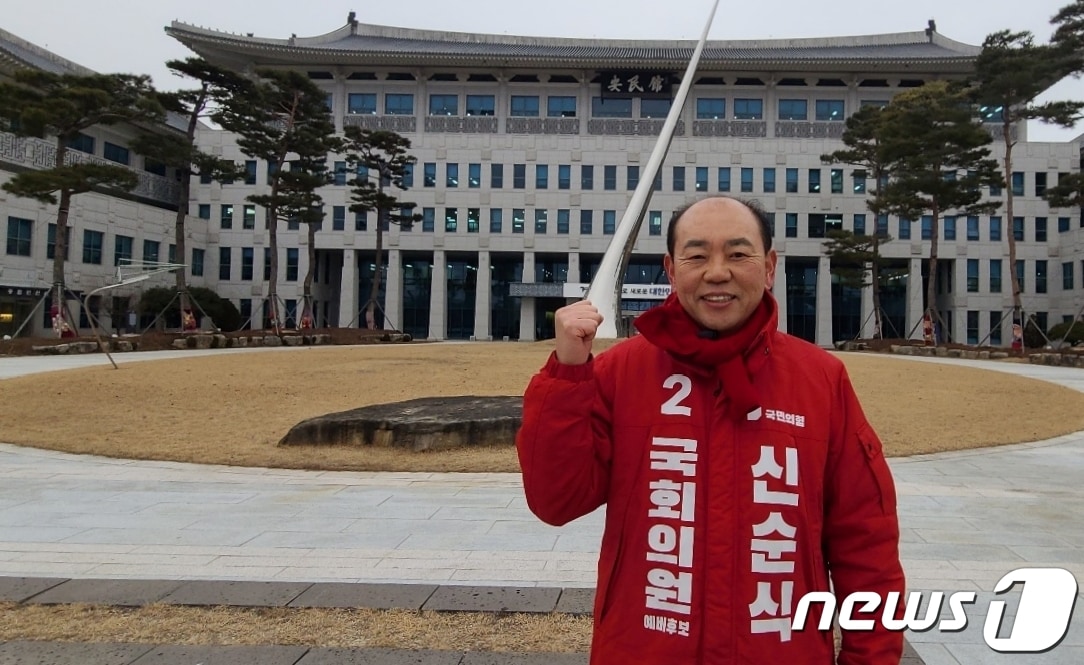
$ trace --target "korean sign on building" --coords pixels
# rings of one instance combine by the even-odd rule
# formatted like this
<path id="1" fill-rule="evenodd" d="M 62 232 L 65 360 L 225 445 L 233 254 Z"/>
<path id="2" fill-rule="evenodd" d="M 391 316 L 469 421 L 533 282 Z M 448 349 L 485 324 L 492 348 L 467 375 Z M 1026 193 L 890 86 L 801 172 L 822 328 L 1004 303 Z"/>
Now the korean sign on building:
<path id="1" fill-rule="evenodd" d="M 671 289 L 670 284 L 652 284 L 648 285 L 632 284 L 624 284 L 622 288 L 622 299 L 651 300 L 663 300 L 670 295 Z M 586 294 L 589 284 L 568 282 L 563 285 L 563 297 L 568 298 L 583 298 Z"/>
<path id="2" fill-rule="evenodd" d="M 672 95 L 672 77 L 669 72 L 647 71 L 609 71 L 600 73 L 601 97 L 606 98 L 628 98 L 632 97 L 670 99 Z"/>

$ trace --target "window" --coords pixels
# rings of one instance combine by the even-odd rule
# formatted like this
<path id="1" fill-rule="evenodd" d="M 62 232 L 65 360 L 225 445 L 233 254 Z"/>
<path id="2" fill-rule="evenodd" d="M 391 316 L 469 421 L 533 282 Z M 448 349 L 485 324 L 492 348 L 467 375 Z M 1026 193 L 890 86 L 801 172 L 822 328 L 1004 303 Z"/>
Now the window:
<path id="1" fill-rule="evenodd" d="M 558 209 L 557 214 L 557 233 L 566 235 L 569 233 L 570 221 L 570 213 L 569 209 Z"/>
<path id="2" fill-rule="evenodd" d="M 435 209 L 430 207 L 423 207 L 422 212 L 422 232 L 433 232 L 435 228 Z"/>
<path id="3" fill-rule="evenodd" d="M 594 174 L 593 165 L 581 165 L 581 189 L 587 191 L 592 190 L 593 188 Z"/>
<path id="4" fill-rule="evenodd" d="M 717 187 L 719 192 L 731 192 L 731 171 L 730 167 L 719 167 L 717 177 Z"/>
<path id="5" fill-rule="evenodd" d="M 558 189 L 567 190 L 571 188 L 571 165 L 558 165 Z"/>
<path id="6" fill-rule="evenodd" d="M 989 265 L 989 288 L 991 293 L 1000 293 L 1002 290 L 1002 259 L 991 259 Z"/>
<path id="7" fill-rule="evenodd" d="M 256 171 L 257 173 L 257 162 L 254 160 L 245 160 L 245 168 L 244 185 L 255 185 L 257 182 Z"/>
<path id="8" fill-rule="evenodd" d="M 807 104 L 807 100 L 793 99 L 780 99 L 778 102 L 778 119 L 786 121 L 802 121 L 807 120 L 808 115 Z"/>
<path id="9" fill-rule="evenodd" d="M 889 216 L 886 214 L 877 215 L 875 234 L 881 238 L 886 238 L 889 233 Z"/>
<path id="10" fill-rule="evenodd" d="M 1045 242 L 1048 240 L 1047 223 L 1047 217 L 1036 217 L 1035 222 L 1035 242 Z"/>
<path id="11" fill-rule="evenodd" d="M 852 188 L 854 194 L 863 194 L 867 192 L 866 181 L 866 173 L 863 171 L 853 171 L 852 178 L 853 183 Z"/>
<path id="12" fill-rule="evenodd" d="M 201 219 L 209 220 L 211 215 L 211 208 L 210 204 L 199 204 L 197 216 Z"/>
<path id="13" fill-rule="evenodd" d="M 944 219 L 944 239 L 947 241 L 952 241 L 956 240 L 956 216 L 946 216 Z"/>
<path id="14" fill-rule="evenodd" d="M 591 210 L 581 209 L 580 214 L 580 232 L 581 236 L 590 236 L 593 232 L 593 213 Z"/>
<path id="15" fill-rule="evenodd" d="M 392 94 L 390 93 L 385 95 L 385 115 L 414 115 L 414 99 L 413 94 Z"/>
<path id="16" fill-rule="evenodd" d="M 1011 188 L 1014 196 L 1023 196 L 1025 187 L 1025 174 L 1022 172 L 1013 172 L 1011 180 Z"/>
<path id="17" fill-rule="evenodd" d="M 830 169 L 830 191 L 834 194 L 843 194 L 843 169 Z"/>
<path id="18" fill-rule="evenodd" d="M 1002 123 L 1004 117 L 1003 112 L 1004 110 L 1002 106 L 979 106 L 979 114 L 983 123 Z"/>
<path id="19" fill-rule="evenodd" d="M 335 161 L 333 167 L 333 184 L 337 186 L 345 186 L 347 183 L 347 165 L 345 161 Z"/>
<path id="20" fill-rule="evenodd" d="M 355 213 L 355 222 L 354 227 L 355 231 L 367 231 L 367 211 L 360 211 Z"/>
<path id="21" fill-rule="evenodd" d="M 539 117 L 539 96 L 528 96 L 512 95 L 510 102 L 510 115 L 514 117 Z"/>
<path id="22" fill-rule="evenodd" d="M 612 235 L 615 233 L 616 225 L 616 211 L 612 210 L 603 210 L 603 235 Z"/>
<path id="23" fill-rule="evenodd" d="M 503 188 L 503 164 L 495 163 L 491 163 L 491 182 L 490 187 L 493 189 L 499 189 Z"/>
<path id="24" fill-rule="evenodd" d="M 911 221 L 904 218 L 900 218 L 898 228 L 898 238 L 902 240 L 910 240 L 912 236 L 911 231 Z"/>
<path id="25" fill-rule="evenodd" d="M 649 211 L 649 235 L 654 236 L 661 236 L 662 230 L 662 211 Z"/>
<path id="26" fill-rule="evenodd" d="M 56 230 L 56 223 L 50 223 L 47 228 L 47 259 L 55 259 Z M 66 261 L 69 258 L 71 245 L 71 226 L 65 228 L 65 248 L 64 255 Z"/>
<path id="27" fill-rule="evenodd" d="M 515 234 L 520 234 L 524 233 L 525 227 L 525 209 L 513 209 L 512 218 L 512 232 Z"/>
<path id="28" fill-rule="evenodd" d="M 348 100 L 347 114 L 362 114 L 375 115 L 377 111 L 377 101 L 376 94 L 370 93 L 349 93 Z"/>
<path id="29" fill-rule="evenodd" d="M 921 226 L 920 236 L 922 240 L 932 240 L 932 231 L 933 219 L 931 215 L 923 215 L 920 222 Z"/>
<path id="30" fill-rule="evenodd" d="M 445 208 L 445 233 L 453 233 L 457 231 L 458 225 L 458 208 Z"/>
<path id="31" fill-rule="evenodd" d="M 866 235 L 866 214 L 855 214 L 853 218 L 853 233 L 856 235 Z"/>
<path id="32" fill-rule="evenodd" d="M 254 249 L 251 247 L 243 247 L 241 250 L 241 274 L 240 279 L 243 281 L 252 281 L 254 274 Z"/>
<path id="33" fill-rule="evenodd" d="M 143 260 L 147 262 L 158 262 L 160 255 L 160 244 L 158 241 L 148 240 L 144 240 L 143 245 Z"/>
<path id="34" fill-rule="evenodd" d="M 708 191 L 708 185 L 709 171 L 708 167 L 695 167 L 695 191 L 700 192 L 704 192 Z"/>
<path id="35" fill-rule="evenodd" d="M 495 116 L 495 97 L 492 95 L 466 95 L 466 116 Z"/>
<path id="36" fill-rule="evenodd" d="M 1070 217 L 1058 217 L 1058 229 L 1059 233 L 1069 232 L 1070 228 Z"/>
<path id="37" fill-rule="evenodd" d="M 740 191 L 744 193 L 752 192 L 754 187 L 753 177 L 753 169 L 748 167 L 742 167 L 740 170 Z"/>
<path id="38" fill-rule="evenodd" d="M 844 100 L 815 100 L 815 120 L 825 122 L 844 121 Z"/>
<path id="39" fill-rule="evenodd" d="M 325 110 L 329 113 L 333 113 L 334 109 L 334 93 L 326 93 L 324 102 Z M 331 76 L 326 76 L 326 78 L 331 78 Z"/>
<path id="40" fill-rule="evenodd" d="M 454 116 L 458 115 L 458 95 L 440 94 L 431 94 L 429 97 L 429 115 L 439 115 Z"/>
<path id="41" fill-rule="evenodd" d="M 467 219 L 467 233 L 479 233 L 480 227 L 480 208 L 468 208 Z"/>
<path id="42" fill-rule="evenodd" d="M 404 164 L 402 181 L 405 188 L 413 187 L 414 183 L 414 164 Z"/>
<path id="43" fill-rule="evenodd" d="M 1001 329 L 1002 313 L 999 311 L 991 311 L 989 314 L 989 324 L 990 332 L 989 341 L 992 346 L 999 346 L 1002 340 L 1001 333 Z"/>
<path id="44" fill-rule="evenodd" d="M 459 181 L 459 165 L 456 163 L 446 163 L 446 187 L 450 188 L 454 188 L 458 187 Z"/>
<path id="45" fill-rule="evenodd" d="M 616 190 L 617 168 L 615 165 L 606 165 L 604 168 L 604 189 L 608 191 Z"/>
<path id="46" fill-rule="evenodd" d="M 1045 193 L 1047 189 L 1047 179 L 1048 177 L 1046 172 L 1037 172 L 1035 175 L 1035 197 L 1042 197 Z"/>
<path id="47" fill-rule="evenodd" d="M 481 184 L 481 164 L 476 163 L 468 164 L 468 188 L 480 188 Z"/>
<path id="48" fill-rule="evenodd" d="M 88 230 L 84 230 L 83 249 L 83 263 L 100 265 L 102 262 L 102 252 L 104 236 L 103 232 Z"/>
<path id="49" fill-rule="evenodd" d="M 536 179 L 535 188 L 538 189 L 548 189 L 548 165 L 535 165 L 535 181 Z"/>
<path id="50" fill-rule="evenodd" d="M 640 118 L 665 118 L 668 114 L 672 105 L 672 100 L 668 99 L 647 99 L 645 98 L 640 100 Z"/>
<path id="51" fill-rule="evenodd" d="M 205 250 L 200 248 L 192 248 L 191 269 L 191 275 L 195 277 L 200 277 L 204 275 L 205 254 Z"/>
<path id="52" fill-rule="evenodd" d="M 1025 280 L 1026 260 L 1017 260 L 1015 264 L 1015 271 L 1021 294 L 1025 291 Z"/>
<path id="53" fill-rule="evenodd" d="M 739 98 L 734 100 L 734 118 L 738 120 L 763 120 L 763 99 L 745 99 Z"/>
<path id="54" fill-rule="evenodd" d="M 129 149 L 106 141 L 104 145 L 103 157 L 108 160 L 125 165 L 130 165 L 130 153 Z"/>
<path id="55" fill-rule="evenodd" d="M 547 233 L 548 219 L 548 211 L 544 209 L 535 209 L 535 234 L 543 235 Z"/>
<path id="56" fill-rule="evenodd" d="M 436 173 L 437 167 L 435 163 L 423 163 L 423 187 L 435 187 L 436 179 Z"/>
<path id="57" fill-rule="evenodd" d="M 1002 231 L 1001 216 L 991 216 L 989 222 L 989 229 L 990 241 L 1001 241 L 1002 237 Z"/>
<path id="58" fill-rule="evenodd" d="M 967 292 L 976 293 L 979 291 L 979 259 L 967 259 L 966 267 L 967 275 Z"/>
<path id="59" fill-rule="evenodd" d="M 979 216 L 968 216 L 966 220 L 966 236 L 968 241 L 977 241 L 980 239 L 979 226 Z"/>
<path id="60" fill-rule="evenodd" d="M 821 173 L 820 169 L 810 169 L 808 176 L 808 193 L 819 193 L 821 190 Z"/>
<path id="61" fill-rule="evenodd" d="M 672 181 L 673 189 L 676 192 L 685 191 L 686 168 L 682 166 L 675 166 L 673 169 L 673 177 Z"/>
<path id="62" fill-rule="evenodd" d="M 8 255 L 19 256 L 31 256 L 31 245 L 33 225 L 32 220 L 27 219 L 8 216 L 7 241 L 6 251 Z"/>
<path id="63" fill-rule="evenodd" d="M 219 279 L 223 281 L 227 281 L 231 279 L 231 249 L 226 247 L 219 247 Z"/>
<path id="64" fill-rule="evenodd" d="M 513 187 L 516 189 L 525 189 L 526 185 L 526 164 L 513 164 Z"/>
<path id="65" fill-rule="evenodd" d="M 762 173 L 763 177 L 763 191 L 766 193 L 774 193 L 776 190 L 776 168 L 764 168 Z"/>
<path id="66" fill-rule="evenodd" d="M 1035 260 L 1035 288 L 1037 294 L 1047 293 L 1048 260 Z"/>
<path id="67" fill-rule="evenodd" d="M 95 152 L 95 139 L 88 135 L 79 132 L 74 138 L 70 139 L 67 145 L 71 149 L 93 155 Z"/>
<path id="68" fill-rule="evenodd" d="M 498 234 L 502 233 L 503 227 L 503 210 L 498 208 L 490 209 L 490 234 Z"/>
<path id="69" fill-rule="evenodd" d="M 825 238 L 825 215 L 821 214 L 809 214 L 807 222 L 807 237 L 812 238 Z"/>
<path id="70" fill-rule="evenodd" d="M 609 98 L 604 100 L 602 97 L 592 97 L 592 117 L 599 118 L 632 118 L 632 99 Z"/>
<path id="71" fill-rule="evenodd" d="M 572 96 L 549 96 L 547 102 L 547 117 L 554 118 L 560 117 L 567 118 L 572 118 L 576 117 L 576 97 Z"/>
<path id="72" fill-rule="evenodd" d="M 114 266 L 128 265 L 132 264 L 134 240 L 132 237 L 119 234 L 115 236 L 114 251 Z"/>
<path id="73" fill-rule="evenodd" d="M 726 115 L 726 100 L 722 98 L 698 98 L 696 104 L 696 119 L 725 119 Z"/>
<path id="74" fill-rule="evenodd" d="M 144 163 L 144 170 L 150 173 L 164 177 L 166 176 L 166 167 L 163 163 L 154 161 L 149 158 L 145 158 Z"/>
<path id="75" fill-rule="evenodd" d="M 1074 270 L 1074 266 L 1073 262 L 1062 262 L 1062 288 L 1066 291 L 1070 291 L 1075 287 Z"/>
<path id="76" fill-rule="evenodd" d="M 787 193 L 797 193 L 799 190 L 799 170 L 796 168 L 787 168 L 785 172 L 785 189 Z"/>
<path id="77" fill-rule="evenodd" d="M 661 168 L 656 174 L 654 180 L 652 184 L 653 191 L 662 191 L 662 173 Z"/>
<path id="78" fill-rule="evenodd" d="M 299 268 L 299 249 L 294 247 L 286 249 L 286 271 L 285 278 L 287 282 L 296 281 L 298 280 Z"/>
<path id="79" fill-rule="evenodd" d="M 1015 241 L 1024 241 L 1025 229 L 1024 230 L 1025 223 L 1024 218 L 1013 216 L 1013 236 Z"/>
<path id="80" fill-rule="evenodd" d="M 991 185 L 989 190 L 990 196 L 1000 196 L 1002 193 L 1002 187 L 999 185 Z"/>
<path id="81" fill-rule="evenodd" d="M 245 204 L 243 207 L 243 229 L 255 229 L 256 211 L 256 206 L 253 204 Z"/>
<path id="82" fill-rule="evenodd" d="M 345 230 L 345 226 L 346 210 L 345 206 L 332 206 L 332 230 L 337 231 L 341 231 Z"/>
<path id="83" fill-rule="evenodd" d="M 630 191 L 635 190 L 639 182 L 639 166 L 633 165 L 627 166 L 627 189 Z"/>
<path id="84" fill-rule="evenodd" d="M 979 312 L 975 310 L 968 310 L 966 313 L 966 333 L 967 343 L 973 345 L 978 344 L 979 338 Z"/>
<path id="85" fill-rule="evenodd" d="M 786 213 L 785 218 L 785 237 L 790 238 L 796 238 L 798 229 L 798 213 Z"/>

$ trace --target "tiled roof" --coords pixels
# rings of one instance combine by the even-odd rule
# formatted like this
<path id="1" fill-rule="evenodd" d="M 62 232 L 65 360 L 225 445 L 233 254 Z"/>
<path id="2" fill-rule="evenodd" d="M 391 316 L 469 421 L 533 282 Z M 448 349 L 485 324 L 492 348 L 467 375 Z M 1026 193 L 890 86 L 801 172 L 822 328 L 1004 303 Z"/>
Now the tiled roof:
<path id="1" fill-rule="evenodd" d="M 57 74 L 90 74 L 90 70 L 65 59 L 45 49 L 24 40 L 11 33 L 0 29 L 0 63 L 7 67 L 36 69 Z"/>

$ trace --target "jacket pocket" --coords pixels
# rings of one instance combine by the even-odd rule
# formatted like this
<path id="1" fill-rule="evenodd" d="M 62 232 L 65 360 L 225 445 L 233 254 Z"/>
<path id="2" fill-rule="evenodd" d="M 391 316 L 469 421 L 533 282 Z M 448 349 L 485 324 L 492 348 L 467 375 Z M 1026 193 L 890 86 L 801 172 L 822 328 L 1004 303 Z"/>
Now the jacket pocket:
<path id="1" fill-rule="evenodd" d="M 873 477 L 878 489 L 882 512 L 886 514 L 895 514 L 897 509 L 895 488 L 892 476 L 883 452 L 883 446 L 879 438 L 869 425 L 865 425 L 858 431 L 858 438 L 866 460 L 869 470 Z"/>

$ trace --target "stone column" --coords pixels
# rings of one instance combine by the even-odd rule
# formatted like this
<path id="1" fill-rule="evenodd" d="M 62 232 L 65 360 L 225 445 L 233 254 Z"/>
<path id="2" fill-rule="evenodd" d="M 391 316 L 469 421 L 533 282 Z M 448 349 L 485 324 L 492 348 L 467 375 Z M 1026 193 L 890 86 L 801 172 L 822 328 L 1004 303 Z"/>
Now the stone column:
<path id="1" fill-rule="evenodd" d="M 446 318 L 447 304 L 447 276 L 446 255 L 443 250 L 434 250 L 433 259 L 433 265 L 431 273 L 431 288 L 429 334 L 428 339 L 432 341 L 440 341 L 445 339 L 447 334 Z"/>
<path id="2" fill-rule="evenodd" d="M 816 313 L 816 342 L 819 346 L 830 347 L 833 343 L 833 310 L 830 265 L 829 257 L 822 255 L 818 261 L 816 296 L 817 300 Z"/>
<path id="3" fill-rule="evenodd" d="M 951 313 L 952 319 L 952 329 L 951 342 L 967 344 L 967 307 L 968 303 L 967 280 L 967 257 L 959 255 L 953 262 L 953 292 L 951 300 L 953 304 Z M 982 336 L 981 331 L 976 343 Z M 979 330 L 981 330 L 981 313 Z M 961 220 L 966 219 L 960 216 Z"/>
<path id="4" fill-rule="evenodd" d="M 385 292 L 385 303 L 384 330 L 400 330 L 403 325 L 403 279 L 401 249 L 389 249 L 387 256 L 387 270 Z"/>
<path id="5" fill-rule="evenodd" d="M 535 297 L 525 297 L 521 299 L 520 326 L 520 341 L 535 341 L 535 327 L 536 323 L 535 308 Z M 523 261 L 522 282 L 532 284 L 535 280 L 535 253 L 526 250 L 523 254 Z"/>
<path id="6" fill-rule="evenodd" d="M 491 327 L 491 259 L 489 251 L 479 251 L 478 256 L 478 266 L 476 284 L 474 328 L 474 338 L 479 341 L 488 341 L 492 340 Z"/>
<path id="7" fill-rule="evenodd" d="M 787 318 L 788 314 L 787 305 L 786 278 L 786 256 L 778 256 L 778 258 L 772 291 L 778 306 L 778 323 L 777 327 L 779 331 L 787 332 Z"/>
<path id="8" fill-rule="evenodd" d="M 872 284 L 863 288 L 861 294 L 861 309 L 863 320 L 861 327 L 861 334 L 864 339 L 872 338 L 875 330 L 876 318 L 873 311 L 874 307 Z"/>
<path id="9" fill-rule="evenodd" d="M 922 339 L 921 323 L 923 311 L 922 261 L 921 257 L 910 259 L 907 293 L 907 306 L 906 319 L 907 330 L 899 333 L 914 339 Z"/>
<path id="10" fill-rule="evenodd" d="M 352 249 L 344 249 L 343 254 L 343 263 L 341 276 L 338 327 L 352 327 L 358 324 L 357 318 L 359 313 L 358 292 L 359 285 L 358 281 L 357 252 Z"/>
<path id="11" fill-rule="evenodd" d="M 569 282 L 576 283 L 580 282 L 580 255 L 578 251 L 573 251 L 568 253 L 568 268 L 566 281 Z"/>

